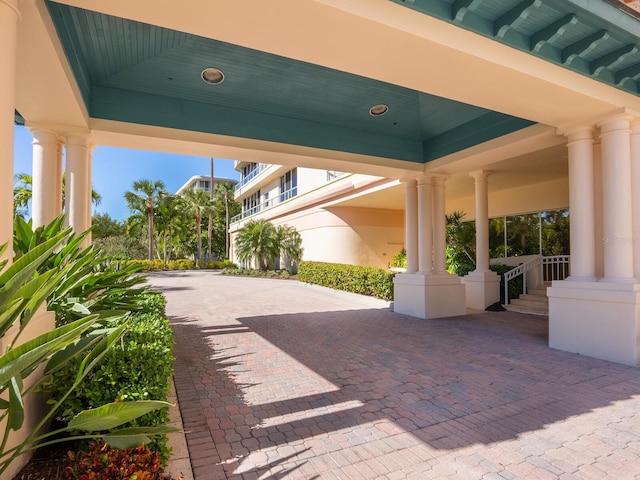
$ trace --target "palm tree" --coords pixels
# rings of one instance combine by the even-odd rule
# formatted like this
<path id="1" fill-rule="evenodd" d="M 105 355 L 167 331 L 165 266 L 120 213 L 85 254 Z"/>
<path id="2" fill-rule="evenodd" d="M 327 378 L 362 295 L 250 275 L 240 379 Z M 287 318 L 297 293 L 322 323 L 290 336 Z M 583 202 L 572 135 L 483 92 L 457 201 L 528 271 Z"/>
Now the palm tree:
<path id="1" fill-rule="evenodd" d="M 16 184 L 14 185 L 13 196 L 14 215 L 26 215 L 28 208 L 28 203 L 32 197 L 32 176 L 26 173 L 19 173 L 15 175 Z"/>
<path id="2" fill-rule="evenodd" d="M 14 187 L 14 214 L 18 214 L 23 215 L 27 213 L 28 207 L 28 203 L 32 198 L 32 194 L 33 176 L 26 173 L 19 173 L 15 175 L 16 180 L 16 184 Z M 96 206 L 100 204 L 102 199 L 101 195 L 99 193 L 92 189 L 91 194 L 92 203 Z M 62 205 L 64 210 L 65 200 L 65 195 L 66 173 L 63 173 L 62 180 Z"/>
<path id="3" fill-rule="evenodd" d="M 285 225 L 281 225 L 276 228 L 277 243 L 280 254 L 285 257 L 290 269 L 293 269 L 295 264 L 301 260 L 303 252 L 302 245 L 302 238 L 298 231 L 293 227 Z"/>
<path id="4" fill-rule="evenodd" d="M 279 255 L 280 251 L 278 245 L 278 236 L 276 228 L 270 222 L 263 220 L 253 220 L 248 222 L 238 234 L 236 241 L 236 254 L 241 261 L 245 261 L 255 259 L 256 267 L 264 270 L 268 269 L 268 264 L 269 260 Z"/>
<path id="5" fill-rule="evenodd" d="M 124 195 L 125 200 L 130 210 L 134 213 L 146 214 L 148 225 L 148 259 L 153 261 L 154 233 L 154 227 L 153 223 L 154 217 L 154 211 L 157 205 L 159 198 L 165 187 L 162 181 L 140 180 L 133 183 L 133 191 L 127 191 Z"/>
<path id="6" fill-rule="evenodd" d="M 213 212 L 214 207 L 214 203 L 210 197 L 209 193 L 203 189 L 190 189 L 185 192 L 182 200 L 185 211 L 195 219 L 196 224 L 197 246 L 197 258 L 196 265 L 198 265 L 202 258 L 202 239 L 201 226 L 203 217 Z"/>
<path id="7" fill-rule="evenodd" d="M 177 219 L 181 214 L 178 207 L 179 203 L 179 197 L 167 193 L 159 196 L 158 203 L 155 213 L 156 218 L 154 223 L 158 231 L 159 239 L 162 234 L 163 259 L 165 266 L 171 258 L 173 243 L 173 238 L 176 228 Z"/>

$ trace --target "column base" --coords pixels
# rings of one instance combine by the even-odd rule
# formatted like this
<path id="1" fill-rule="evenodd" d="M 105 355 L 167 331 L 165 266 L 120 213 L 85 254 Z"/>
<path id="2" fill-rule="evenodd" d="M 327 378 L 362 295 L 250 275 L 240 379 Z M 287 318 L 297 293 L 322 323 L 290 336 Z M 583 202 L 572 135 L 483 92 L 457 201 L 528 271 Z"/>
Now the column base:
<path id="1" fill-rule="evenodd" d="M 549 347 L 632 366 L 640 366 L 640 283 L 628 284 L 602 281 L 596 282 L 582 282 L 566 281 L 554 281 L 547 291 L 549 302 Z"/>
<path id="2" fill-rule="evenodd" d="M 491 271 L 481 272 L 474 271 L 463 277 L 461 281 L 465 284 L 466 298 L 466 307 L 478 310 L 484 310 L 489 306 L 494 304 L 500 301 L 500 276 L 495 272 Z"/>
<path id="3" fill-rule="evenodd" d="M 465 285 L 461 283 L 459 277 L 447 274 L 401 274 L 394 277 L 394 299 L 393 310 L 397 313 L 424 319 L 429 319 L 463 315 L 466 314 L 465 299 Z"/>

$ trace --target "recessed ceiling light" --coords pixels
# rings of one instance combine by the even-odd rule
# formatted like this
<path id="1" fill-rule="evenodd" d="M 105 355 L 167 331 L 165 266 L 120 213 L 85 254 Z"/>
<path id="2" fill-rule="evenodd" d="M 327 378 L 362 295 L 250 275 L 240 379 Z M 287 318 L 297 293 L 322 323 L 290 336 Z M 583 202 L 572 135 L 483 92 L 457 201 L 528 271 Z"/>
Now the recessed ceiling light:
<path id="1" fill-rule="evenodd" d="M 390 108 L 386 105 L 382 104 L 372 106 L 369 110 L 369 114 L 373 116 L 380 116 L 386 114 Z"/>
<path id="2" fill-rule="evenodd" d="M 221 84 L 224 80 L 224 75 L 222 71 L 218 69 L 214 68 L 205 68 L 201 73 L 201 77 L 204 82 L 208 84 L 216 85 Z"/>

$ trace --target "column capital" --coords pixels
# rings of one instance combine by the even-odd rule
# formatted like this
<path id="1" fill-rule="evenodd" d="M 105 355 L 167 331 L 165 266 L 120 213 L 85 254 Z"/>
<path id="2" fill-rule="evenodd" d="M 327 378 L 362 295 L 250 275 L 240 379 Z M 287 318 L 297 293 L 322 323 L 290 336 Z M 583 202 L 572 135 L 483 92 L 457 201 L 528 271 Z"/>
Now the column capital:
<path id="1" fill-rule="evenodd" d="M 91 131 L 85 131 L 80 130 L 76 131 L 65 131 L 64 136 L 67 146 L 76 146 L 85 147 L 90 149 L 93 148 L 92 139 L 93 139 Z"/>
<path id="2" fill-rule="evenodd" d="M 475 171 L 469 172 L 469 176 L 473 178 L 476 182 L 485 180 L 495 172 L 488 170 L 479 170 Z"/>
<path id="3" fill-rule="evenodd" d="M 583 126 L 569 131 L 565 134 L 568 140 L 567 144 L 570 145 L 576 142 L 589 141 L 593 143 L 596 141 L 594 137 L 596 130 L 594 127 L 588 126 Z"/>
<path id="4" fill-rule="evenodd" d="M 432 174 L 424 174 L 417 179 L 418 185 L 431 185 L 434 177 Z"/>
<path id="5" fill-rule="evenodd" d="M 423 172 L 415 172 L 413 173 L 408 173 L 405 175 L 399 178 L 400 183 L 405 183 L 413 181 L 417 181 L 423 176 Z"/>
<path id="6" fill-rule="evenodd" d="M 438 186 L 444 186 L 445 181 L 449 179 L 449 175 L 439 174 L 434 174 L 432 178 L 433 184 L 433 185 Z"/>
<path id="7" fill-rule="evenodd" d="M 31 126 L 32 127 L 27 127 L 30 132 L 34 138 L 32 143 L 33 145 L 40 144 L 61 144 L 64 140 L 61 134 L 57 131 L 53 129 L 47 128 L 43 126 L 39 126 L 35 127 Z"/>
<path id="8" fill-rule="evenodd" d="M 627 112 L 621 112 L 604 119 L 600 122 L 598 124 L 601 130 L 600 136 L 606 135 L 606 134 L 611 132 L 628 131 L 630 130 L 631 123 L 634 117 L 631 113 Z"/>
<path id="9" fill-rule="evenodd" d="M 409 187 L 413 186 L 414 188 L 417 184 L 417 180 L 416 177 L 403 177 L 405 178 L 401 178 L 400 181 L 401 183 L 405 184 L 405 187 Z"/>

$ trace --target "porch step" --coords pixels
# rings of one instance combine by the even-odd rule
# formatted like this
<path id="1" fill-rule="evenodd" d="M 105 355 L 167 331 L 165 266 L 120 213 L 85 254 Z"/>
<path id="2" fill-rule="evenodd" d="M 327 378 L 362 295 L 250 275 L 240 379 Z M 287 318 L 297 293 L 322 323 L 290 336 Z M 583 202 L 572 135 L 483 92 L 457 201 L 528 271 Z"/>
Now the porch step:
<path id="1" fill-rule="evenodd" d="M 546 287 L 542 286 L 529 289 L 527 294 L 520 295 L 520 299 L 514 299 L 507 305 L 503 305 L 506 310 L 515 312 L 542 315 L 548 315 L 548 298 L 546 294 Z"/>

